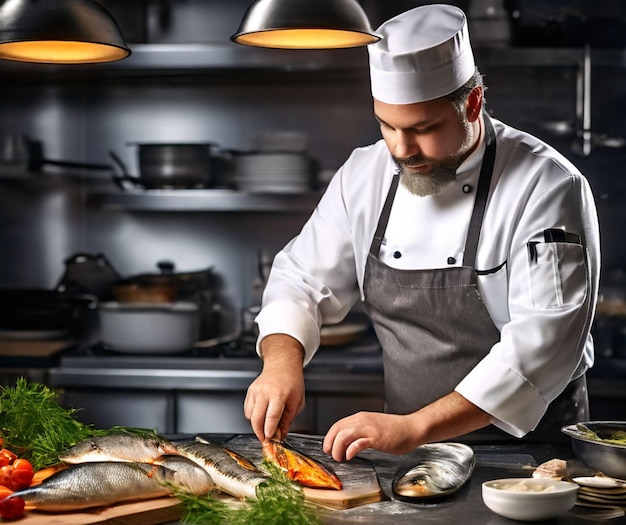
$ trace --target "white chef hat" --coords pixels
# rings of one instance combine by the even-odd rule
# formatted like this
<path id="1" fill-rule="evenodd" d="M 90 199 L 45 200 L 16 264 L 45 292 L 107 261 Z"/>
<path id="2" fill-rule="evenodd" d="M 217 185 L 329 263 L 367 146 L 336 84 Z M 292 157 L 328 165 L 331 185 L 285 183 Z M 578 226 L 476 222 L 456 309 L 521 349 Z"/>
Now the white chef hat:
<path id="1" fill-rule="evenodd" d="M 451 93 L 467 82 L 475 71 L 475 63 L 470 43 L 466 17 L 462 10 L 452 5 L 435 4 L 414 8 L 395 17 L 382 24 L 376 32 L 382 36 L 381 40 L 368 46 L 372 96 L 380 101 L 391 104 L 407 104 L 431 100 Z"/>

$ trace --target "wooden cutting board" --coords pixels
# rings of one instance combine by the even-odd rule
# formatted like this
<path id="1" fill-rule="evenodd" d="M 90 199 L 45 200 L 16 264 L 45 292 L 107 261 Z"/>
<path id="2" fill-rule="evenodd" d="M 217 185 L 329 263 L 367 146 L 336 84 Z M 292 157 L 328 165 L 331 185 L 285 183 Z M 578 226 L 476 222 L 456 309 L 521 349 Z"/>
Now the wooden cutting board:
<path id="1" fill-rule="evenodd" d="M 304 488 L 304 495 L 307 500 L 321 506 L 338 510 L 351 508 L 380 501 L 383 497 L 383 492 L 372 464 L 366 460 L 356 458 L 348 462 L 336 462 L 322 451 L 322 438 L 313 436 L 295 435 L 288 435 L 287 440 L 293 447 L 329 467 L 336 473 L 342 482 L 342 490 Z M 228 447 L 248 458 L 259 465 L 263 457 L 261 445 L 255 436 L 248 435 L 236 436 L 223 444 Z"/>
<path id="2" fill-rule="evenodd" d="M 177 498 L 171 497 L 163 497 L 156 499 L 116 505 L 110 507 L 88 511 L 61 513 L 48 513 L 33 511 L 28 511 L 24 517 L 14 523 L 21 525 L 146 525 L 156 525 L 178 520 L 182 514 L 181 504 Z"/>
<path id="3" fill-rule="evenodd" d="M 74 342 L 68 339 L 52 340 L 34 340 L 4 339 L 0 338 L 0 356 L 3 366 L 7 367 L 50 366 L 58 354 L 72 346 Z"/>

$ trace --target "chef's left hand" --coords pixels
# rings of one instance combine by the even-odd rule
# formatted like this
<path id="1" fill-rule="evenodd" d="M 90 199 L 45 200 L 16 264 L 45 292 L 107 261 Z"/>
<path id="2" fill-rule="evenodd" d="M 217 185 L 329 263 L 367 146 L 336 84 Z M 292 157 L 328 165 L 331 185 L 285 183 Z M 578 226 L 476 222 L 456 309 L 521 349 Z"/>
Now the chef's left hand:
<path id="1" fill-rule="evenodd" d="M 360 412 L 337 421 L 330 429 L 324 439 L 323 448 L 324 452 L 331 455 L 337 461 L 350 460 L 365 449 L 370 448 L 389 453 L 398 455 L 407 453 L 419 445 L 414 426 L 412 414 L 406 415 L 401 415 L 367 412 Z"/>

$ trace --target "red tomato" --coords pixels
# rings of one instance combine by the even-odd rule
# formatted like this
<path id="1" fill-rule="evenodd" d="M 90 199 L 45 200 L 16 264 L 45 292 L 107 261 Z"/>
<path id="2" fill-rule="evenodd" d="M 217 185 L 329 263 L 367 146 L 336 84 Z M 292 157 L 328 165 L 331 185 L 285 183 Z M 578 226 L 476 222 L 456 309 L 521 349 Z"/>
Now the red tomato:
<path id="1" fill-rule="evenodd" d="M 23 498 L 19 497 L 15 497 L 8 500 L 0 500 L 0 517 L 8 519 L 12 519 L 20 517 L 24 514 L 25 502 Z"/>
<path id="2" fill-rule="evenodd" d="M 5 455 L 0 453 L 0 467 L 2 467 L 10 464 L 11 461 L 9 457 Z"/>
<path id="3" fill-rule="evenodd" d="M 7 448 L 3 448 L 1 449 L 0 450 L 0 455 L 2 455 L 8 458 L 9 462 L 13 462 L 18 456 Z"/>
<path id="4" fill-rule="evenodd" d="M 28 460 L 20 458 L 14 461 L 12 465 L 13 470 L 11 474 L 11 484 L 10 488 L 14 490 L 18 490 L 29 486 L 33 478 L 34 474 L 33 468 L 31 464 Z"/>
<path id="5" fill-rule="evenodd" d="M 11 488 L 11 479 L 13 468 L 11 465 L 6 465 L 0 468 L 0 486 Z"/>
<path id="6" fill-rule="evenodd" d="M 5 497 L 13 493 L 14 491 L 9 488 L 4 486 L 0 486 L 0 500 L 1 500 Z"/>

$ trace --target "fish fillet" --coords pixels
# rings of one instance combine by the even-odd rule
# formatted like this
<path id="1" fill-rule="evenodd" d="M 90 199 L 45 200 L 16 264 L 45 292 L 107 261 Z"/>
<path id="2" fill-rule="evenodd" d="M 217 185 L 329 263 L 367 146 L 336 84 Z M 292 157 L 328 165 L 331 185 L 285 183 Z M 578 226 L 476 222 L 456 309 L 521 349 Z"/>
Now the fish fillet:
<path id="1" fill-rule="evenodd" d="M 299 483 L 304 486 L 314 488 L 333 489 L 340 490 L 343 484 L 336 474 L 319 462 L 301 452 L 296 450 L 285 442 L 281 442 L 274 440 L 269 440 L 263 444 L 263 451 L 265 458 L 279 466 L 286 474 L 288 478 Z"/>

